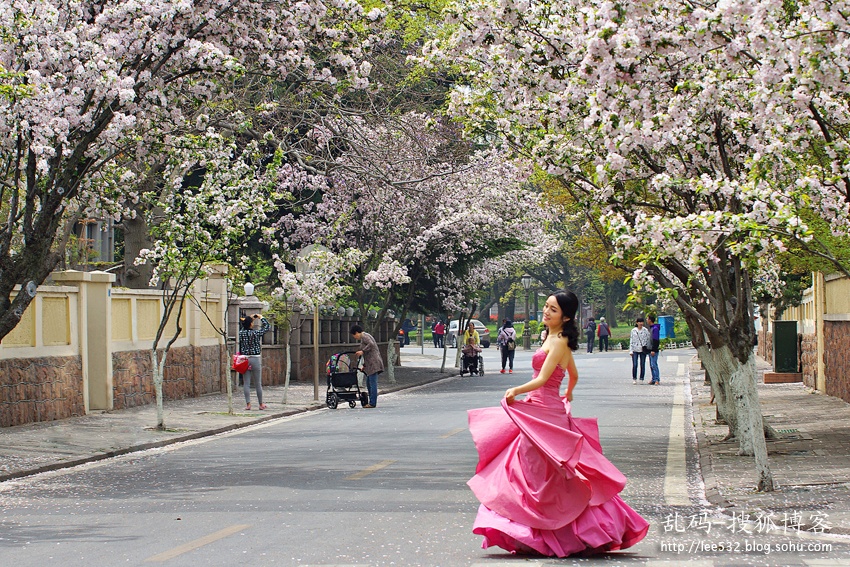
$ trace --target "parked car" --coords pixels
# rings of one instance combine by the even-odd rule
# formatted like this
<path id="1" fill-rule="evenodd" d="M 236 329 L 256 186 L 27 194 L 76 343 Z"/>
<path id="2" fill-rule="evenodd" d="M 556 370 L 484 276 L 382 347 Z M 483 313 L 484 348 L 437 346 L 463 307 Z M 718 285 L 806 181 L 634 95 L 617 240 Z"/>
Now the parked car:
<path id="1" fill-rule="evenodd" d="M 471 320 L 475 327 L 475 329 L 479 334 L 482 348 L 488 348 L 491 342 L 489 329 L 481 322 L 476 319 L 471 319 Z M 453 349 L 457 347 L 459 320 L 454 320 L 450 322 L 445 338 L 446 344 Z"/>

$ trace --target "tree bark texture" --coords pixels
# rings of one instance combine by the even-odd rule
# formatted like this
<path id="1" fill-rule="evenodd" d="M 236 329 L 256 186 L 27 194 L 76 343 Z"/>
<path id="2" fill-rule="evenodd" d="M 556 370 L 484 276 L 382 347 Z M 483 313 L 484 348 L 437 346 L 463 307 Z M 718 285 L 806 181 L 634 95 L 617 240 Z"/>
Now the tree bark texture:
<path id="1" fill-rule="evenodd" d="M 124 235 L 124 263 L 125 285 L 132 289 L 149 289 L 153 267 L 148 263 L 135 266 L 135 261 L 141 250 L 152 247 L 153 241 L 149 233 L 148 226 L 143 214 L 140 209 L 136 209 L 138 213 L 135 218 L 128 218 L 123 220 L 122 224 Z"/>
<path id="2" fill-rule="evenodd" d="M 710 349 L 703 345 L 698 350 L 700 358 L 709 374 L 719 413 L 727 421 L 731 433 L 738 439 L 740 456 L 754 456 L 758 477 L 758 491 L 774 491 L 774 485 L 769 463 L 762 416 L 756 384 L 756 367 L 753 355 L 743 362 L 733 355 L 728 346 Z"/>

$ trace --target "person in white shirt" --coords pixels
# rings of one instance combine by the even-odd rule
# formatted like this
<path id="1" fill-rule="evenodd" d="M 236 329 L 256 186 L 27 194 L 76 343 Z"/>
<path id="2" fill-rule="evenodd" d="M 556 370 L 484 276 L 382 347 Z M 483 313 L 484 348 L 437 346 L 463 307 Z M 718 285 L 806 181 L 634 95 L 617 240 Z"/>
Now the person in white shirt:
<path id="1" fill-rule="evenodd" d="M 637 317 L 635 327 L 631 330 L 630 337 L 629 350 L 632 360 L 632 370 L 633 384 L 638 384 L 637 375 L 638 361 L 640 364 L 640 381 L 643 382 L 645 377 L 645 368 L 647 355 L 649 354 L 651 345 L 651 335 L 649 331 L 645 326 L 643 317 Z"/>

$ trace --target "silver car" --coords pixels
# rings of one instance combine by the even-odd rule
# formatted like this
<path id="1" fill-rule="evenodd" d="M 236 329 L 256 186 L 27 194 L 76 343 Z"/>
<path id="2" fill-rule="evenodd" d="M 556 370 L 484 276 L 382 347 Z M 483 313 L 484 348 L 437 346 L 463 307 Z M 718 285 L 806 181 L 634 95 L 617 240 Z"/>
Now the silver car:
<path id="1" fill-rule="evenodd" d="M 483 323 L 476 319 L 471 319 L 471 321 L 474 325 L 475 329 L 479 334 L 482 348 L 488 348 L 491 342 L 490 337 L 490 331 Z M 446 335 L 447 345 L 452 348 L 456 348 L 457 346 L 459 322 L 458 320 L 454 320 L 449 323 L 449 326 Z"/>

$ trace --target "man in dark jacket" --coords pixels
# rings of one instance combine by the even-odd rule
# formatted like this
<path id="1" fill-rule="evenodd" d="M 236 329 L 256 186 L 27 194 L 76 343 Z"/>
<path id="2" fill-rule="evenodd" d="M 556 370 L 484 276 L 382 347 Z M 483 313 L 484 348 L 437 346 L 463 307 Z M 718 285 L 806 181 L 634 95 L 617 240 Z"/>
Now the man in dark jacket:
<path id="1" fill-rule="evenodd" d="M 354 325 L 350 331 L 352 336 L 361 343 L 356 355 L 363 358 L 363 371 L 367 378 L 367 389 L 370 402 L 362 407 L 367 408 L 376 408 L 378 393 L 377 380 L 380 373 L 384 371 L 384 367 L 380 351 L 374 338 L 368 333 L 364 332 L 363 328 L 358 325 Z"/>
<path id="2" fill-rule="evenodd" d="M 646 319 L 648 324 L 651 336 L 651 342 L 649 358 L 651 375 L 650 385 L 656 385 L 660 384 L 660 372 L 658 364 L 658 359 L 660 348 L 660 324 L 656 323 L 653 315 L 647 315 Z"/>
<path id="3" fill-rule="evenodd" d="M 584 329 L 586 334 L 587 342 L 587 353 L 592 353 L 594 348 L 595 338 L 597 327 L 595 320 L 591 317 L 588 321 Z"/>

